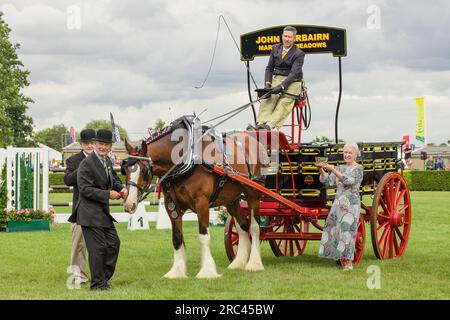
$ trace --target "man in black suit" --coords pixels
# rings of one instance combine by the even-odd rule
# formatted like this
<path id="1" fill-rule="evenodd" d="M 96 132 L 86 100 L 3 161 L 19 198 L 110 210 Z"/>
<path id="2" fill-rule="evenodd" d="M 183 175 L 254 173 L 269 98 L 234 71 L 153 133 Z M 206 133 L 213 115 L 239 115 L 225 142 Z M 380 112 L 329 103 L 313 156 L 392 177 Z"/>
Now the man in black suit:
<path id="1" fill-rule="evenodd" d="M 117 177 L 113 169 L 108 155 L 112 147 L 112 131 L 102 129 L 97 131 L 95 142 L 95 148 L 94 152 L 84 159 L 79 166 L 77 177 L 77 182 L 80 194 L 80 198 L 75 208 L 75 212 L 68 220 L 75 221 L 81 226 L 86 243 L 89 256 L 89 266 L 91 274 L 91 289 L 107 290 L 111 287 L 108 282 L 114 273 L 119 253 L 120 241 L 113 222 L 118 222 L 111 216 L 109 208 L 109 200 L 117 199 L 123 195 L 126 196 L 127 190 Z"/>
<path id="2" fill-rule="evenodd" d="M 303 74 L 302 68 L 304 61 L 305 53 L 295 45 L 297 30 L 293 26 L 288 26 L 284 28 L 282 36 L 282 43 L 274 45 L 269 60 L 265 73 L 265 89 L 271 89 L 271 95 L 267 100 L 262 100 L 257 121 L 257 128 L 268 130 L 281 128 L 284 124 L 284 122 L 291 112 L 294 104 L 294 97 L 291 95 L 299 95 L 301 91 Z M 290 93 L 290 95 L 283 94 L 282 92 Z"/>
<path id="3" fill-rule="evenodd" d="M 77 184 L 77 171 L 80 164 L 87 156 L 93 152 L 94 146 L 95 130 L 89 129 L 85 129 L 80 132 L 80 138 L 81 152 L 72 156 L 66 160 L 66 172 L 64 177 L 64 181 L 67 186 L 72 186 L 73 188 L 72 213 L 74 213 L 76 204 L 77 204 L 79 197 L 79 192 Z M 76 283 L 84 284 L 87 283 L 88 279 L 86 271 L 86 246 L 82 231 L 81 226 L 73 222 L 71 227 L 72 235 L 71 260 L 70 269 Z"/>

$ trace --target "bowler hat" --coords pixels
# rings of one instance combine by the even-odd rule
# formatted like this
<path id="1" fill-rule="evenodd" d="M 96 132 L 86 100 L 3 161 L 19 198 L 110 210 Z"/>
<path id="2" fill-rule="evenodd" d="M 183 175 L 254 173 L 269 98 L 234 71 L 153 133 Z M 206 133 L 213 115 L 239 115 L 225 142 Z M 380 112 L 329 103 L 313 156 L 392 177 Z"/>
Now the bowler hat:
<path id="1" fill-rule="evenodd" d="M 94 140 L 96 135 L 96 134 L 95 130 L 91 129 L 85 129 L 80 132 L 80 137 L 79 141 L 82 142 L 89 142 Z"/>
<path id="2" fill-rule="evenodd" d="M 95 140 L 98 141 L 108 143 L 113 143 L 112 134 L 113 133 L 109 130 L 103 129 L 99 129 L 97 132 Z"/>

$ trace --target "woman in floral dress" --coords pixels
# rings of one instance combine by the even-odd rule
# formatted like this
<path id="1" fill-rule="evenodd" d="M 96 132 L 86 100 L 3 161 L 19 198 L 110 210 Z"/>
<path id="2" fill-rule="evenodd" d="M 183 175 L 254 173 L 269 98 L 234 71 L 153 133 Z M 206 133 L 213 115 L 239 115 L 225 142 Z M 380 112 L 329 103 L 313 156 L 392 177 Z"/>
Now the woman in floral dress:
<path id="1" fill-rule="evenodd" d="M 359 153 L 359 149 L 357 144 L 346 144 L 343 149 L 344 165 L 340 165 L 336 168 L 326 163 L 317 163 L 320 173 L 320 181 L 328 187 L 336 186 L 337 189 L 334 202 L 328 216 L 323 230 L 319 252 L 320 257 L 336 260 L 340 260 L 342 266 L 344 271 L 353 269 L 352 262 L 354 258 L 356 237 L 360 214 L 360 201 L 359 188 L 363 178 L 363 166 L 356 163 L 356 159 Z"/>

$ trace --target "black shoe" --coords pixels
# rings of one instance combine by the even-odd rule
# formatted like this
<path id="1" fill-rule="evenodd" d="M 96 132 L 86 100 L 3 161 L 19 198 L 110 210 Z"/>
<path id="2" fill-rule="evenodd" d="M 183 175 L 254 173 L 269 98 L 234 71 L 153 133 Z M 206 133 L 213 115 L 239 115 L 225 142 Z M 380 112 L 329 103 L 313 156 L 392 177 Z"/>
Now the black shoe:
<path id="1" fill-rule="evenodd" d="M 271 129 L 271 127 L 269 125 L 265 124 L 259 124 L 258 126 L 258 130 L 266 130 L 270 131 Z"/>
<path id="2" fill-rule="evenodd" d="M 91 288 L 91 290 L 96 291 L 106 291 L 110 290 L 110 287 L 106 285 L 104 286 Z"/>
<path id="3" fill-rule="evenodd" d="M 105 284 L 101 286 L 91 287 L 91 290 L 99 290 L 103 291 L 110 290 L 111 288 L 110 284 L 108 283 Z"/>

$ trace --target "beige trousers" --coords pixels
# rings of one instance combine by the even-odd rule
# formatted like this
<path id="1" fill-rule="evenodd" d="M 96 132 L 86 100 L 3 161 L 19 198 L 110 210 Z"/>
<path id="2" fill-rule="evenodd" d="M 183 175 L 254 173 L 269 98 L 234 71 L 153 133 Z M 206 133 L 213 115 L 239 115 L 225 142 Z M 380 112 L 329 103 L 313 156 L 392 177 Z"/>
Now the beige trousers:
<path id="1" fill-rule="evenodd" d="M 76 224 L 77 223 L 72 223 L 71 229 L 72 233 L 71 263 L 72 269 L 72 273 L 75 278 L 80 278 L 80 282 L 87 282 L 88 280 L 86 269 L 86 246 L 85 241 L 83 235 L 81 226 Z"/>
<path id="2" fill-rule="evenodd" d="M 269 98 L 262 101 L 260 106 L 259 113 L 257 119 L 257 124 L 267 123 L 273 128 L 281 128 L 284 124 L 285 121 L 290 114 L 294 105 L 295 98 L 287 95 L 272 94 Z M 285 92 L 295 95 L 299 95 L 301 91 L 302 87 L 302 81 L 298 81 L 290 84 Z M 273 77 L 272 83 L 272 87 L 275 87 L 281 84 L 286 78 L 285 76 L 277 76 L 279 75 Z"/>

